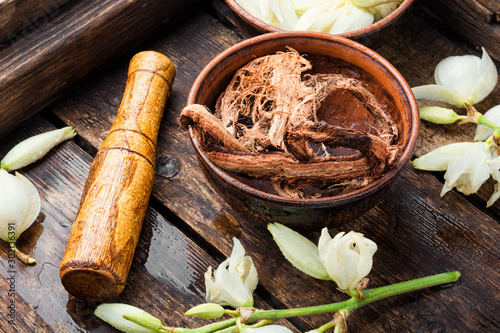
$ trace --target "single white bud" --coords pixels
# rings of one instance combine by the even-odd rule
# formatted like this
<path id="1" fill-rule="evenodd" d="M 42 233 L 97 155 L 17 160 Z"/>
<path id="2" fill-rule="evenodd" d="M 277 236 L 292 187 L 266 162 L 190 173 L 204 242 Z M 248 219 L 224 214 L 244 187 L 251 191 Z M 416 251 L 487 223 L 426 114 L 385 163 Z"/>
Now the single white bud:
<path id="1" fill-rule="evenodd" d="M 437 124 L 452 124 L 456 122 L 460 117 L 456 112 L 451 109 L 439 107 L 420 107 L 419 110 L 420 118 L 427 121 Z"/>
<path id="2" fill-rule="evenodd" d="M 158 319 L 150 315 L 146 312 L 136 307 L 121 303 L 105 303 L 98 306 L 94 312 L 96 316 L 122 332 L 131 333 L 154 333 L 158 332 L 158 329 L 144 327 L 124 318 L 123 316 L 136 314 L 139 315 L 144 315 L 148 318 L 161 323 Z"/>
<path id="3" fill-rule="evenodd" d="M 1 161 L 1 168 L 10 171 L 16 170 L 32 163 L 46 155 L 53 147 L 66 140 L 75 136 L 76 133 L 71 126 L 33 136 L 19 143 L 10 150 Z"/>
<path id="4" fill-rule="evenodd" d="M 223 316 L 225 312 L 225 310 L 221 305 L 213 303 L 204 303 L 206 304 L 201 304 L 194 307 L 190 309 L 186 312 L 185 313 L 186 316 L 193 316 L 198 317 L 204 319 L 215 319 L 219 318 Z"/>
<path id="5" fill-rule="evenodd" d="M 268 229 L 271 233 L 275 242 L 276 242 L 285 258 L 296 268 L 306 274 L 318 279 L 329 280 L 331 279 L 324 267 L 319 258 L 319 253 L 317 245 L 312 242 L 308 239 L 297 232 L 285 226 L 278 223 L 268 223 Z"/>

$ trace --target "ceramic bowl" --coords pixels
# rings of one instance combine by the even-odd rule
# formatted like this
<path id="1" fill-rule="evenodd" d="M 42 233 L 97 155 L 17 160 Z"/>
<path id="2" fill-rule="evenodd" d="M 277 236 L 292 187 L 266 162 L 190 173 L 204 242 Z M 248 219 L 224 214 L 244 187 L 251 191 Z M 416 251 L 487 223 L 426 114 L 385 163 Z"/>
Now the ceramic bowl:
<path id="1" fill-rule="evenodd" d="M 339 34 L 336 35 L 342 37 L 351 39 L 371 48 L 375 48 L 380 47 L 383 43 L 400 25 L 405 15 L 408 11 L 415 0 L 404 0 L 391 14 L 367 27 Z M 258 19 L 250 14 L 239 5 L 236 0 L 224 0 L 231 10 L 228 14 L 231 20 L 246 37 L 251 37 L 266 33 L 279 32 L 285 31 L 268 24 Z"/>
<path id="2" fill-rule="evenodd" d="M 293 32 L 267 34 L 248 39 L 227 49 L 210 62 L 201 72 L 195 81 L 189 93 L 187 104 L 202 104 L 213 110 L 216 100 L 237 70 L 256 57 L 277 53 L 291 47 L 310 58 L 313 68 L 315 67 L 314 56 L 323 59 L 322 66 L 327 69 L 329 64 L 334 68 L 340 63 L 348 64 L 352 75 L 366 82 L 366 84 L 376 88 L 383 94 L 386 101 L 392 105 L 390 113 L 396 123 L 400 133 L 398 141 L 403 147 L 403 152 L 392 168 L 380 178 L 364 187 L 345 194 L 325 198 L 309 199 L 292 199 L 269 193 L 259 189 L 235 176 L 229 174 L 218 167 L 207 158 L 194 129 L 189 127 L 189 134 L 200 166 L 206 177 L 217 192 L 238 212 L 247 219 L 263 224 L 270 222 L 279 222 L 296 229 L 315 229 L 326 226 L 336 226 L 359 217 L 377 204 L 389 188 L 412 155 L 419 131 L 419 117 L 417 104 L 409 86 L 399 72 L 386 60 L 372 50 L 351 40 L 336 36 L 321 33 Z"/>

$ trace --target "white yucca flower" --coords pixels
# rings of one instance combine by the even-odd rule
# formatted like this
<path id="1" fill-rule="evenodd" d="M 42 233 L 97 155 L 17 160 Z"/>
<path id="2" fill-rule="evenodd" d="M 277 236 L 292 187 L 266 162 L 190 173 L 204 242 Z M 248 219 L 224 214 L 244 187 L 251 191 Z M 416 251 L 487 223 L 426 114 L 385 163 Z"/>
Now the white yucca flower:
<path id="1" fill-rule="evenodd" d="M 445 182 L 441 193 L 441 197 L 454 188 L 467 195 L 477 192 L 482 185 L 492 176 L 498 182 L 500 179 L 500 174 L 498 170 L 500 166 L 499 160 L 495 151 L 488 142 L 461 142 L 443 146 L 432 151 L 414 160 L 413 165 L 415 169 L 431 171 L 446 171 L 444 176 Z M 496 201 L 500 195 L 500 189 L 497 185 L 495 192 L 491 197 L 487 204 L 488 208 Z"/>
<path id="2" fill-rule="evenodd" d="M 411 89 L 417 99 L 426 99 L 436 101 L 445 102 L 457 106 L 463 106 L 467 103 L 472 105 L 481 101 L 493 90 L 496 85 L 498 78 L 497 70 L 493 62 L 484 48 L 482 48 L 482 58 L 473 55 L 455 56 L 448 57 L 442 60 L 437 66 L 435 70 L 435 78 L 436 84 L 419 86 Z"/>
<path id="3" fill-rule="evenodd" d="M 39 194 L 36 188 L 29 179 L 17 172 L 13 176 L 3 169 L 0 169 L 0 238 L 5 241 L 11 244 L 17 255 L 27 263 L 35 263 L 34 259 L 20 253 L 15 246 L 16 241 L 23 232 L 33 224 L 39 214 L 41 207 Z"/>
<path id="4" fill-rule="evenodd" d="M 319 254 L 319 258 L 330 276 L 337 284 L 341 290 L 349 290 L 354 289 L 359 281 L 368 275 L 372 268 L 373 256 L 377 249 L 377 245 L 372 241 L 364 237 L 363 234 L 352 231 L 346 234 L 342 232 L 338 234 L 332 239 L 329 234 L 327 228 L 323 228 L 318 244 Z"/>
<path id="5" fill-rule="evenodd" d="M 231 306 L 235 308 L 242 307 L 253 307 L 253 293 L 258 283 L 257 271 L 250 256 L 245 256 L 245 250 L 238 239 L 233 238 L 234 244 L 233 250 L 230 257 L 220 264 L 218 268 L 212 273 L 212 269 L 210 266 L 205 274 L 206 296 L 206 301 L 218 304 Z"/>

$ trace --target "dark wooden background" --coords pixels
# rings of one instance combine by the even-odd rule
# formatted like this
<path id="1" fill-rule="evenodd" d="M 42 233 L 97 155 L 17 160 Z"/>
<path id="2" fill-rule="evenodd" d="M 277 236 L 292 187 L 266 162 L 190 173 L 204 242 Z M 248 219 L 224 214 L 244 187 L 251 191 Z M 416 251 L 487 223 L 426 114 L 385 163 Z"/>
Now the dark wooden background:
<path id="1" fill-rule="evenodd" d="M 331 282 L 315 280 L 297 271 L 283 258 L 266 229 L 242 218 L 229 207 L 209 185 L 198 167 L 186 132 L 179 127 L 178 116 L 186 101 L 189 90 L 198 73 L 213 57 L 244 38 L 224 17 L 224 5 L 218 2 L 217 11 L 210 4 L 188 13 L 174 25 L 159 25 L 154 34 L 114 56 L 98 71 L 88 75 L 43 111 L 6 133 L 0 142 L 0 159 L 16 143 L 32 135 L 67 125 L 74 126 L 79 136 L 60 145 L 40 161 L 21 170 L 38 187 L 42 200 L 42 214 L 18 241 L 19 248 L 37 259 L 35 267 L 17 263 L 15 276 L 16 308 L 15 326 L 8 323 L 7 244 L 0 244 L 0 332 L 115 332 L 96 317 L 92 313 L 98 304 L 78 301 L 66 293 L 59 280 L 59 266 L 93 156 L 104 139 L 114 119 L 125 85 L 128 62 L 135 53 L 148 49 L 162 52 L 172 59 L 177 68 L 177 78 L 163 118 L 158 147 L 159 166 L 149 208 L 126 288 L 116 301 L 138 306 L 161 318 L 168 326 L 200 326 L 204 321 L 184 317 L 183 312 L 204 300 L 204 273 L 209 265 L 214 267 L 232 253 L 232 237 L 238 237 L 256 265 L 259 273 L 259 286 L 256 292 L 256 306 L 264 308 L 286 308 L 329 303 L 346 299 Z M 494 188 L 490 182 L 478 194 L 467 197 L 453 190 L 441 199 L 443 174 L 415 171 L 409 163 L 384 200 L 364 216 L 330 232 L 354 230 L 363 233 L 379 245 L 370 277 L 372 287 L 385 285 L 441 272 L 459 270 L 462 274 L 459 283 L 449 288 L 436 287 L 380 301 L 354 312 L 348 319 L 349 332 L 500 332 L 499 304 L 500 250 L 499 203 L 486 210 L 485 205 Z M 428 9 L 417 2 L 400 29 L 377 51 L 394 65 L 412 86 L 432 83 L 435 64 L 448 55 L 481 54 L 477 47 L 429 15 Z M 440 126 L 422 123 L 415 157 L 444 144 L 473 138 L 474 126 Z M 332 318 L 327 315 L 300 318 L 282 322 L 294 330 L 303 332 L 319 326 Z M 476 106 L 483 113 L 500 102 L 500 86 L 485 100 Z M 316 243 L 320 230 L 306 235 Z"/>

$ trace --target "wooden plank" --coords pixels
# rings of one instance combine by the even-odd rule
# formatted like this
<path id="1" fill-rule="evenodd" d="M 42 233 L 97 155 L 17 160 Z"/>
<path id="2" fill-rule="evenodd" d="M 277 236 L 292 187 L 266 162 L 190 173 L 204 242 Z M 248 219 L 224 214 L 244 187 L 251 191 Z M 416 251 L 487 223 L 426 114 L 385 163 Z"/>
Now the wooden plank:
<path id="1" fill-rule="evenodd" d="M 498 1 L 490 0 L 483 1 L 473 0 L 460 1 L 448 0 L 424 0 L 420 1 L 416 1 L 416 5 L 421 7 L 431 19 L 443 24 L 448 28 L 452 30 L 473 45 L 480 47 L 485 47 L 493 58 L 500 62 L 500 33 Z"/>
<path id="2" fill-rule="evenodd" d="M 445 271 L 458 269 L 464 273 L 463 285 L 444 290 L 435 288 L 383 301 L 354 313 L 349 322 L 352 332 L 363 332 L 369 327 L 371 332 L 402 331 L 474 331 L 498 328 L 500 324 L 495 316 L 495 305 L 489 296 L 499 288 L 490 282 L 498 279 L 498 223 L 482 211 L 472 205 L 460 194 L 453 192 L 442 201 L 438 194 L 442 183 L 429 173 L 416 172 L 408 166 L 388 198 L 364 217 L 331 231 L 356 230 L 379 243 L 375 266 L 370 276 L 373 280 L 372 286 L 378 286 Z M 185 228 L 227 256 L 231 249 L 231 237 L 237 236 L 254 259 L 259 272 L 262 297 L 279 307 L 307 306 L 346 299 L 330 282 L 314 280 L 293 269 L 282 257 L 266 229 L 238 216 L 209 186 L 198 167 L 186 133 L 179 129 L 177 119 L 186 99 L 188 91 L 196 75 L 203 66 L 218 53 L 242 39 L 238 33 L 227 29 L 206 15 L 198 15 L 153 44 L 149 48 L 167 54 L 178 67 L 178 76 L 162 122 L 158 151 L 177 173 L 157 176 L 153 192 L 154 197 L 179 218 L 178 224 L 186 223 Z M 82 84 L 78 94 L 72 94 L 51 109 L 64 122 L 74 125 L 91 147 L 98 147 L 111 123 L 124 87 L 126 64 L 122 63 L 119 67 Z M 397 36 L 380 50 L 383 55 L 394 60 L 397 67 L 413 85 L 428 81 L 433 72 L 425 73 L 419 65 L 435 62 L 452 53 L 473 52 L 462 42 L 451 41 L 420 19 L 418 12 L 410 19 L 422 29 L 410 29 Z M 329 320 L 330 316 L 313 316 L 296 322 L 301 331 L 313 328 Z M 314 241 L 318 240 L 319 231 L 307 235 Z M 438 133 L 434 135 L 444 142 L 449 140 Z M 473 272 L 484 271 L 484 275 L 479 277 Z M 462 229 L 467 231 L 466 237 L 459 233 Z M 402 40 L 408 47 L 400 48 Z"/>
<path id="3" fill-rule="evenodd" d="M 0 44 L 9 45 L 29 34 L 37 29 L 44 24 L 48 22 L 50 18 L 56 16 L 63 6 L 67 4 L 70 0 L 12 0 L 8 1 L 4 1 L 0 3 Z"/>
<path id="4" fill-rule="evenodd" d="M 91 2 L 74 0 L 66 6 L 62 7 L 50 21 L 29 34 L 0 50 L 0 98 L 2 102 L 0 109 L 0 138 L 21 122 L 41 110 L 58 97 L 72 85 L 91 71 L 105 64 L 122 52 L 145 40 L 158 28 L 178 22 L 186 13 L 194 11 L 201 0 L 180 0 L 166 1 L 112 0 Z"/>

